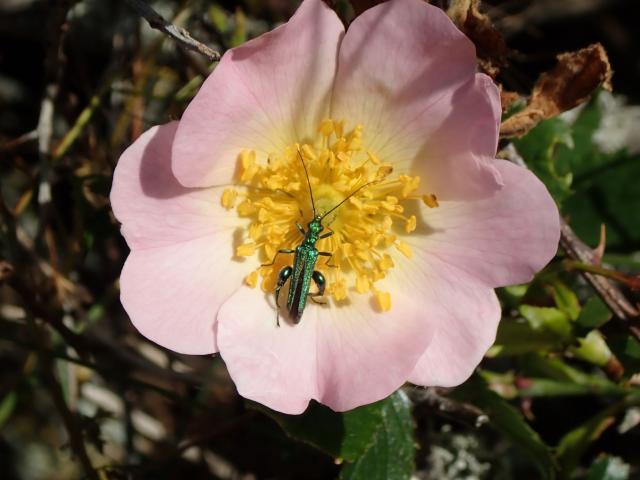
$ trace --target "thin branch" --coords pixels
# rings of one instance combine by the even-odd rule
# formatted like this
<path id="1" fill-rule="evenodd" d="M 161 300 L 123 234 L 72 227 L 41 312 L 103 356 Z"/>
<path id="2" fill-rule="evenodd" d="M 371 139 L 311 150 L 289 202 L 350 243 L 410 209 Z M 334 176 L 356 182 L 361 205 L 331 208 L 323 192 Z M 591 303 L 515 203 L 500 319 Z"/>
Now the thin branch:
<path id="1" fill-rule="evenodd" d="M 14 149 L 38 139 L 38 133 L 37 129 L 31 131 L 21 135 L 15 139 L 9 140 L 0 146 L 0 152 L 7 152 Z"/>
<path id="2" fill-rule="evenodd" d="M 193 38 L 187 30 L 170 23 L 145 2 L 141 0 L 126 0 L 136 11 L 141 16 L 146 20 L 151 28 L 158 30 L 166 34 L 183 47 L 189 50 L 200 54 L 206 57 L 210 62 L 216 62 L 220 60 L 220 54 L 201 42 Z"/>
<path id="3" fill-rule="evenodd" d="M 54 371 L 54 361 L 47 355 L 42 353 L 41 360 L 43 361 L 44 379 L 46 385 L 51 395 L 55 405 L 65 425 L 69 438 L 69 443 L 74 453 L 82 465 L 87 478 L 97 480 L 99 477 L 92 465 L 86 449 L 82 431 L 74 414 L 66 403 L 62 389 L 55 376 Z"/>
<path id="4" fill-rule="evenodd" d="M 596 292 L 607 305 L 616 317 L 628 322 L 629 329 L 634 336 L 640 340 L 640 328 L 630 322 L 640 317 L 640 313 L 611 281 L 607 278 L 590 272 L 582 271 L 583 277 L 589 282 Z M 595 256 L 593 250 L 578 237 L 566 221 L 561 218 L 561 234 L 560 245 L 571 259 L 582 263 L 593 264 Z M 501 151 L 501 156 L 521 166 L 527 168 L 526 164 L 515 148 L 513 144 L 509 145 Z"/>
<path id="5" fill-rule="evenodd" d="M 63 75 L 65 59 L 63 52 L 63 45 L 67 30 L 66 19 L 69 11 L 77 0 L 59 0 L 52 5 L 48 28 L 48 47 L 45 60 L 45 74 L 46 84 L 40 107 L 40 112 L 36 129 L 38 137 L 38 151 L 40 159 L 40 175 L 38 191 L 38 203 L 41 208 L 41 219 L 46 220 L 50 213 L 51 193 L 51 185 L 53 174 L 51 166 L 51 145 L 53 133 L 53 126 L 55 103 L 58 96 Z M 39 227 L 44 229 L 44 224 Z"/>
<path id="6" fill-rule="evenodd" d="M 478 428 L 485 424 L 489 421 L 489 417 L 480 409 L 474 405 L 458 401 L 447 396 L 451 389 L 436 387 L 421 388 L 413 387 L 405 387 L 403 390 L 415 404 L 425 404 L 434 409 L 456 419 L 470 424 Z"/>

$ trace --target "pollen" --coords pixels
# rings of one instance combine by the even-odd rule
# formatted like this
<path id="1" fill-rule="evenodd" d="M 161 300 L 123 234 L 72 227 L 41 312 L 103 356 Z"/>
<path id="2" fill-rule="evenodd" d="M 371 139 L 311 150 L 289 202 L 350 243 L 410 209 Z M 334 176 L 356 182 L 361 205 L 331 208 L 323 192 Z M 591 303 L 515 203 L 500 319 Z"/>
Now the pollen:
<path id="1" fill-rule="evenodd" d="M 389 293 L 381 291 L 377 291 L 374 293 L 378 308 L 383 312 L 391 310 L 391 297 Z"/>
<path id="2" fill-rule="evenodd" d="M 317 241 L 316 248 L 327 255 L 319 256 L 315 268 L 323 273 L 326 279 L 325 298 L 337 306 L 355 295 L 369 295 L 376 309 L 384 312 L 392 309 L 391 294 L 383 290 L 385 277 L 397 265 L 393 258 L 400 255 L 411 259 L 413 253 L 407 239 L 418 231 L 423 215 L 419 214 L 421 204 L 434 209 L 439 205 L 434 194 L 416 194 L 420 186 L 420 177 L 397 171 L 392 164 L 401 159 L 386 159 L 365 145 L 363 124 L 348 130 L 345 121 L 326 119 L 319 123 L 316 137 L 306 143 L 289 145 L 278 152 L 261 152 L 261 159 L 250 147 L 239 152 L 234 186 L 224 189 L 220 199 L 222 206 L 248 221 L 235 249 L 236 257 L 256 257 L 262 266 L 248 273 L 244 283 L 253 288 L 260 286 L 265 292 L 274 291 L 281 268 L 293 264 L 294 254 L 277 253 L 282 250 L 291 251 L 303 241 L 298 225 L 304 230 L 315 215 L 327 215 L 323 219 L 324 233 L 333 232 L 329 237 Z M 313 193 L 314 205 L 312 205 L 309 187 Z"/>

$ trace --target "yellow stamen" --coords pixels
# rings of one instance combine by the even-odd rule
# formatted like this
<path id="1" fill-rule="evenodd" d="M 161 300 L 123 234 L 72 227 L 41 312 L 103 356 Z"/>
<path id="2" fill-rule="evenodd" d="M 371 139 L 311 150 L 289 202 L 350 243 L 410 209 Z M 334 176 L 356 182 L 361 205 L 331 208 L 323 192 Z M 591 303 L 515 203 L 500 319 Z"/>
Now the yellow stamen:
<path id="1" fill-rule="evenodd" d="M 390 293 L 381 291 L 376 291 L 375 296 L 377 304 L 381 311 L 385 312 L 391 310 L 391 298 Z"/>
<path id="2" fill-rule="evenodd" d="M 405 224 L 405 229 L 406 233 L 410 233 L 414 231 L 416 229 L 417 223 L 417 219 L 415 215 L 411 215 L 407 220 Z"/>
<path id="3" fill-rule="evenodd" d="M 254 255 L 256 251 L 256 247 L 257 247 L 255 243 L 251 242 L 246 244 L 240 245 L 236 248 L 236 254 L 237 256 L 246 257 Z"/>
<path id="4" fill-rule="evenodd" d="M 384 280 L 395 264 L 393 258 L 398 252 L 409 258 L 413 257 L 411 247 L 400 238 L 416 232 L 421 215 L 404 215 L 405 208 L 418 197 L 431 209 L 438 206 L 435 195 L 414 195 L 420 183 L 420 177 L 395 173 L 392 165 L 381 160 L 374 151 L 365 149 L 362 124 L 346 132 L 345 122 L 326 118 L 319 125 L 316 138 L 307 143 L 290 145 L 280 152 L 270 153 L 266 161 L 259 161 L 255 151 L 246 149 L 239 153 L 236 186 L 224 189 L 220 202 L 228 210 L 235 208 L 239 216 L 248 219 L 247 228 L 235 252 L 238 257 L 258 256 L 260 263 L 269 263 L 276 259 L 274 264 L 261 267 L 245 276 L 245 283 L 252 287 L 260 286 L 264 291 L 274 291 L 280 269 L 293 263 L 293 255 L 275 255 L 280 249 L 294 249 L 304 239 L 296 227 L 296 221 L 306 230 L 307 224 L 313 217 L 307 180 L 300 156 L 304 159 L 315 201 L 316 215 L 327 212 L 365 184 L 369 184 L 323 220 L 326 233 L 330 227 L 334 235 L 317 242 L 316 249 L 333 254 L 330 260 L 320 257 L 315 267 L 327 277 L 326 296 L 338 302 L 356 294 L 370 294 L 381 312 L 391 309 L 391 294 L 377 288 L 377 282 Z"/>
<path id="5" fill-rule="evenodd" d="M 367 155 L 369 160 L 376 165 L 378 165 L 382 162 L 380 160 L 375 153 L 371 152 L 372 151 L 367 151 Z"/>
<path id="6" fill-rule="evenodd" d="M 430 194 L 428 195 L 423 195 L 422 197 L 423 201 L 427 206 L 431 208 L 435 208 L 439 206 L 439 204 L 437 198 L 435 194 Z"/>
<path id="7" fill-rule="evenodd" d="M 332 119 L 326 119 L 321 122 L 318 131 L 320 133 L 326 137 L 330 137 L 331 135 L 334 131 L 334 124 Z"/>
<path id="8" fill-rule="evenodd" d="M 231 188 L 226 188 L 223 192 L 221 198 L 221 202 L 224 207 L 228 210 L 232 209 L 235 205 L 236 200 L 238 195 L 237 191 Z"/>
<path id="9" fill-rule="evenodd" d="M 361 274 L 357 276 L 356 281 L 356 290 L 360 293 L 365 293 L 369 291 L 370 289 L 370 283 L 368 278 L 364 275 Z"/>
<path id="10" fill-rule="evenodd" d="M 396 243 L 396 248 L 404 255 L 408 258 L 411 258 L 413 254 L 411 247 L 402 241 L 398 241 L 397 245 Z"/>
<path id="11" fill-rule="evenodd" d="M 252 272 L 245 278 L 245 280 L 246 284 L 252 288 L 255 288 L 257 284 L 259 274 L 257 270 Z"/>

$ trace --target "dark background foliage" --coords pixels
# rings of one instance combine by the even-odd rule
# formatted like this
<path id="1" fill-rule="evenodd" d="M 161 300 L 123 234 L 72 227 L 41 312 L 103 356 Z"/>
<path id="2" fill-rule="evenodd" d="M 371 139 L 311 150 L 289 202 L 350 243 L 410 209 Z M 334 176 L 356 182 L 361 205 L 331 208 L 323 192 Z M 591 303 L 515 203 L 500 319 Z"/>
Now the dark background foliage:
<path id="1" fill-rule="evenodd" d="M 563 252 L 530 284 L 500 290 L 504 316 L 496 344 L 477 372 L 466 384 L 454 390 L 405 388 L 385 401 L 340 416 L 316 405 L 301 417 L 282 416 L 238 397 L 220 358 L 180 356 L 149 343 L 133 329 L 118 300 L 118 275 L 128 251 L 107 201 L 112 173 L 121 151 L 149 126 L 178 118 L 210 69 L 206 59 L 183 50 L 142 21 L 125 1 L 3 0 L 0 4 L 0 373 L 0 476 L 7 479 L 134 478 L 379 479 L 473 479 L 548 478 L 623 479 L 640 478 L 640 378 L 640 343 L 629 327 L 638 322 L 616 319 L 580 274 L 584 266 L 572 264 Z M 637 299 L 634 280 L 640 269 L 640 188 L 640 112 L 629 105 L 640 103 L 640 4 L 635 0 L 491 0 L 482 6 L 515 53 L 499 78 L 507 89 L 528 94 L 540 73 L 553 67 L 556 54 L 600 41 L 606 48 L 614 71 L 613 96 L 603 91 L 570 117 L 548 119 L 513 144 L 525 161 L 548 185 L 578 236 L 595 248 L 604 222 L 607 233 L 604 274 L 624 274 L 621 293 L 633 302 Z M 269 29 L 290 16 L 297 3 L 289 0 L 254 1 L 165 0 L 152 3 L 165 17 L 187 27 L 194 36 L 221 52 Z M 335 8 L 347 20 L 353 16 L 347 1 L 335 1 Z"/>

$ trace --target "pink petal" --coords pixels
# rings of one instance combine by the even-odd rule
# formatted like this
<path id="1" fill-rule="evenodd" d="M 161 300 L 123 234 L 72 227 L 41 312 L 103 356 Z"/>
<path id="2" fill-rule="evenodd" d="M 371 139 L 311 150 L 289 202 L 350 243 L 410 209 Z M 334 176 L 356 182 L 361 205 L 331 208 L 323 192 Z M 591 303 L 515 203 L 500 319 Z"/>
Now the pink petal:
<path id="1" fill-rule="evenodd" d="M 110 199 L 113 211 L 117 219 L 123 224 L 122 233 L 131 249 L 165 246 L 211 234 L 222 229 L 229 229 L 237 225 L 237 215 L 231 215 L 221 206 L 220 199 L 221 190 L 188 189 L 179 184 L 170 169 L 171 155 L 171 148 L 178 123 L 173 122 L 165 125 L 153 127 L 141 135 L 121 156 L 115 170 Z"/>
<path id="2" fill-rule="evenodd" d="M 209 354 L 217 351 L 215 332 L 216 314 L 222 303 L 242 285 L 243 278 L 252 268 L 244 262 L 230 260 L 234 254 L 231 239 L 232 231 L 196 239 L 169 246 L 132 251 L 125 263 L 120 279 L 121 301 L 136 328 L 149 339 L 173 351 L 188 354 Z"/>
<path id="3" fill-rule="evenodd" d="M 419 385 L 454 386 L 464 382 L 471 374 L 494 341 L 501 309 L 491 288 L 506 285 L 527 282 L 552 259 L 556 252 L 560 235 L 559 216 L 556 206 L 545 187 L 531 172 L 505 161 L 497 160 L 496 166 L 504 181 L 504 186 L 493 194 L 474 202 L 441 202 L 439 208 L 428 210 L 424 216 L 428 231 L 425 237 L 413 241 L 414 251 L 420 253 L 414 265 L 437 272 L 441 276 L 440 299 L 449 310 L 447 317 L 431 319 L 437 323 L 435 336 L 410 377 L 410 381 Z M 457 283 L 456 290 L 449 287 Z"/>
<path id="4" fill-rule="evenodd" d="M 228 212 L 220 204 L 221 189 L 188 189 L 178 183 L 170 168 L 170 155 L 177 122 L 150 129 L 122 154 L 115 171 L 111 196 L 113 211 L 122 224 L 122 232 L 132 250 L 124 266 L 121 276 L 121 301 L 132 321 L 143 335 L 165 347 L 179 352 L 197 354 L 212 353 L 217 350 L 214 331 L 215 316 L 219 307 L 242 283 L 242 279 L 252 268 L 245 263 L 233 261 L 233 233 L 240 223 L 235 212 Z"/>
<path id="5" fill-rule="evenodd" d="M 500 112 L 500 102 L 497 88 L 488 77 L 475 73 L 476 58 L 474 46 L 453 24 L 443 11 L 420 0 L 391 0 L 366 11 L 351 24 L 340 47 L 339 64 L 332 104 L 332 116 L 364 124 L 365 144 L 383 160 L 392 163 L 398 171 L 405 169 L 422 176 L 424 185 L 441 198 L 468 198 L 492 186 L 500 185 L 500 180 L 492 165 L 496 150 Z"/>
<path id="6" fill-rule="evenodd" d="M 503 160 L 495 160 L 495 166 L 504 181 L 504 186 L 475 201 L 443 201 L 436 209 L 424 209 L 423 217 L 429 231 L 422 246 L 429 254 L 459 267 L 491 288 L 527 282 L 554 257 L 557 250 L 560 234 L 559 213 L 555 203 L 544 185 L 530 171 Z"/>
<path id="7" fill-rule="evenodd" d="M 299 325 L 291 325 L 281 319 L 281 326 L 277 328 L 272 293 L 266 296 L 261 292 L 243 287 L 225 303 L 218 314 L 218 342 L 221 354 L 241 395 L 285 413 L 296 414 L 304 411 L 310 399 L 315 399 L 337 411 L 344 411 L 385 398 L 405 382 L 419 357 L 423 353 L 431 338 L 431 329 L 424 319 L 424 310 L 419 299 L 401 293 L 393 294 L 394 307 L 390 313 L 375 313 L 367 296 L 358 295 L 351 298 L 351 304 L 339 307 L 322 307 L 313 304 L 308 306 Z"/>
<path id="8" fill-rule="evenodd" d="M 184 113 L 173 149 L 173 170 L 180 181 L 186 186 L 206 186 L 231 182 L 237 157 L 242 148 L 255 149 L 263 160 L 269 152 L 282 151 L 286 145 L 313 137 L 320 121 L 329 114 L 329 98 L 335 74 L 338 45 L 344 32 L 342 24 L 333 11 L 321 0 L 305 0 L 289 22 L 237 48 L 227 51 L 218 65 Z"/>
<path id="9" fill-rule="evenodd" d="M 429 269 L 433 274 L 424 277 L 433 290 L 429 292 L 430 301 L 424 303 L 424 310 L 436 329 L 433 339 L 408 378 L 414 384 L 428 386 L 455 386 L 465 381 L 472 373 L 494 341 L 501 314 L 500 305 L 493 289 L 470 277 L 466 274 L 463 267 L 458 268 L 427 254 L 417 254 L 414 258 L 415 263 Z"/>

